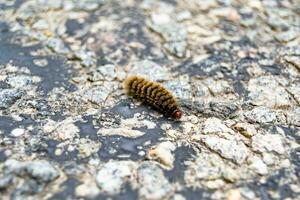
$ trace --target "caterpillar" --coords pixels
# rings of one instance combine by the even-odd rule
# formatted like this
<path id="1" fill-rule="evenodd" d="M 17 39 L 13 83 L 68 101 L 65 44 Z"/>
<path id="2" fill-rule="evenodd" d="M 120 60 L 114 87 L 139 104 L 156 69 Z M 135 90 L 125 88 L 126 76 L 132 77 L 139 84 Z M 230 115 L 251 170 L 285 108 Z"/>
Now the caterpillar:
<path id="1" fill-rule="evenodd" d="M 139 76 L 133 75 L 134 76 L 129 76 L 124 82 L 124 87 L 128 95 L 133 97 L 154 108 L 166 115 L 166 116 L 171 117 L 177 120 L 181 118 L 182 114 L 182 112 L 179 108 L 178 104 L 174 96 L 165 88 L 160 84 L 156 82 L 153 82 L 145 79 Z"/>

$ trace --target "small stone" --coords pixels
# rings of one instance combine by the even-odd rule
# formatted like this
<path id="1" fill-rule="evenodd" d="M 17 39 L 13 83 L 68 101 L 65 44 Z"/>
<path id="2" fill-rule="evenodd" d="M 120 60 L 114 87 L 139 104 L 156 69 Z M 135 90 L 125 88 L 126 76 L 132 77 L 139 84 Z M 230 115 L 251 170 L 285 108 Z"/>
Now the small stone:
<path id="1" fill-rule="evenodd" d="M 211 111 L 215 114 L 213 115 L 224 118 L 231 118 L 235 116 L 235 114 L 238 110 L 238 106 L 233 103 L 225 102 L 210 102 L 210 107 Z"/>
<path id="2" fill-rule="evenodd" d="M 171 18 L 170 15 L 169 15 L 166 13 L 157 13 L 153 12 L 152 14 L 151 12 L 151 19 L 153 23 L 158 25 L 161 24 L 166 24 L 171 22 Z"/>
<path id="3" fill-rule="evenodd" d="M 202 140 L 209 148 L 218 153 L 223 157 L 232 161 L 237 164 L 242 164 L 249 155 L 250 152 L 243 142 L 239 141 L 231 140 L 224 139 L 217 136 L 209 136 L 202 139 Z"/>
<path id="4" fill-rule="evenodd" d="M 223 180 L 219 179 L 215 180 L 206 181 L 204 184 L 208 189 L 219 189 L 223 187 L 224 187 L 225 183 Z"/>
<path id="5" fill-rule="evenodd" d="M 186 198 L 180 194 L 176 194 L 169 199 L 171 200 L 186 200 Z"/>
<path id="6" fill-rule="evenodd" d="M 8 174 L 12 173 L 15 174 L 20 174 L 24 171 L 25 163 L 21 162 L 17 160 L 11 159 L 9 159 L 5 161 L 4 166 L 4 171 Z"/>
<path id="7" fill-rule="evenodd" d="M 24 93 L 17 89 L 4 89 L 0 91 L 0 109 L 4 109 L 8 108 L 12 105 L 19 99 L 21 98 L 23 94 Z"/>
<path id="8" fill-rule="evenodd" d="M 150 25 L 150 28 L 154 31 L 162 35 L 166 42 L 176 42 L 183 41 L 186 39 L 187 35 L 187 33 L 184 27 L 181 25 L 177 23 L 165 23 L 163 24 L 154 24 Z"/>
<path id="9" fill-rule="evenodd" d="M 204 81 L 204 83 L 209 89 L 209 90 L 212 94 L 214 96 L 222 95 L 227 94 L 233 91 L 233 89 L 229 84 L 227 81 L 223 80 L 216 80 L 209 78 Z"/>
<path id="10" fill-rule="evenodd" d="M 0 177 L 0 190 L 4 189 L 10 186 L 11 185 L 13 180 L 13 176 L 11 175 L 5 175 L 2 177 Z"/>
<path id="11" fill-rule="evenodd" d="M 288 64 L 293 66 L 297 69 L 300 70 L 300 60 L 299 55 L 285 55 L 283 56 L 282 57 L 283 61 Z"/>
<path id="12" fill-rule="evenodd" d="M 209 89 L 208 88 L 202 81 L 198 80 L 194 80 L 192 84 L 193 84 L 193 88 L 195 92 L 195 97 L 205 97 L 210 95 Z"/>
<path id="13" fill-rule="evenodd" d="M 246 137 L 250 138 L 251 137 L 257 134 L 257 131 L 254 125 L 249 124 L 245 123 L 238 123 L 236 124 L 232 127 Z"/>
<path id="14" fill-rule="evenodd" d="M 83 98 L 93 103 L 95 103 L 99 105 L 103 104 L 107 98 L 110 93 L 112 92 L 113 88 L 114 87 L 110 88 L 108 86 L 104 85 L 100 86 L 97 86 L 87 89 L 83 92 Z"/>
<path id="15" fill-rule="evenodd" d="M 12 136 L 17 137 L 21 136 L 25 133 L 25 129 L 19 128 L 15 128 L 17 129 L 14 129 L 11 133 Z"/>
<path id="16" fill-rule="evenodd" d="M 263 155 L 263 162 L 267 164 L 268 165 L 274 165 L 276 160 L 276 158 L 273 154 L 265 152 L 266 153 L 261 154 Z"/>
<path id="17" fill-rule="evenodd" d="M 114 80 L 116 76 L 115 67 L 115 66 L 111 64 L 106 64 L 108 65 L 104 65 L 97 68 L 97 72 L 98 70 L 103 76 L 105 80 Z"/>
<path id="18" fill-rule="evenodd" d="M 287 120 L 290 125 L 294 125 L 300 127 L 300 107 L 298 107 L 296 108 L 291 111 L 287 112 Z"/>
<path id="19" fill-rule="evenodd" d="M 183 101 L 188 100 L 192 98 L 192 89 L 188 81 L 188 80 L 183 79 L 181 80 L 175 80 L 164 82 L 163 84 L 166 88 L 172 92 L 172 93 L 179 101 Z"/>
<path id="20" fill-rule="evenodd" d="M 10 174 L 11 173 L 20 175 L 25 173 L 41 182 L 49 182 L 57 178 L 59 175 L 58 171 L 47 161 L 45 160 L 39 160 L 23 162 L 11 159 L 12 160 L 7 160 L 4 164 L 4 168 L 6 173 Z"/>
<path id="21" fill-rule="evenodd" d="M 34 59 L 33 62 L 35 65 L 42 67 L 44 67 L 48 65 L 48 63 L 47 59 Z"/>
<path id="22" fill-rule="evenodd" d="M 152 162 L 144 162 L 139 166 L 138 171 L 138 184 L 139 186 L 138 190 L 138 194 L 140 199 L 163 199 L 166 197 L 172 192 L 173 188 L 171 184 L 169 182 L 165 177 L 162 169 L 156 164 Z"/>
<path id="23" fill-rule="evenodd" d="M 243 200 L 243 199 L 239 190 L 237 189 L 233 189 L 229 190 L 226 194 L 226 200 Z"/>
<path id="24" fill-rule="evenodd" d="M 249 80 L 248 87 L 249 93 L 248 97 L 251 104 L 258 106 L 263 106 L 273 108 L 281 108 L 290 107 L 291 104 L 289 95 L 288 94 L 284 88 L 279 85 L 279 84 L 273 76 L 261 76 L 263 77 L 254 78 Z"/>
<path id="25" fill-rule="evenodd" d="M 256 134 L 256 135 L 252 137 L 252 146 L 254 151 L 257 151 L 262 153 L 267 152 L 275 152 L 279 154 L 284 154 L 285 150 L 285 149 L 282 142 L 282 138 L 280 135 L 276 134 L 264 134 L 266 135 L 260 134 Z"/>
<path id="26" fill-rule="evenodd" d="M 259 123 L 263 124 L 268 123 L 273 123 L 277 121 L 276 114 L 276 113 L 267 108 L 263 107 L 257 107 L 252 110 L 244 113 L 244 115 L 249 122 Z"/>
<path id="27" fill-rule="evenodd" d="M 234 134 L 234 131 L 226 126 L 220 119 L 216 118 L 212 117 L 214 118 L 209 118 L 204 122 L 203 133 L 206 134 L 210 134 L 223 133 L 227 133 Z"/>
<path id="28" fill-rule="evenodd" d="M 15 88 L 21 88 L 25 86 L 30 85 L 35 82 L 37 82 L 36 78 L 32 77 L 33 76 L 22 75 L 18 75 L 16 76 L 8 77 L 6 81 L 9 85 Z"/>
<path id="29" fill-rule="evenodd" d="M 133 64 L 133 66 L 129 73 L 131 74 L 140 75 L 150 80 L 154 81 L 165 80 L 167 76 L 168 77 L 166 68 L 162 67 L 155 63 L 149 60 L 142 60 L 144 61 L 139 61 Z"/>
<path id="30" fill-rule="evenodd" d="M 184 27 L 183 28 L 181 24 L 173 23 L 175 22 L 158 23 L 156 20 L 152 22 L 154 23 L 149 25 L 149 27 L 154 31 L 158 33 L 164 38 L 165 42 L 164 47 L 171 53 L 177 56 L 178 57 L 184 57 L 187 45 L 186 41 L 187 33 Z"/>
<path id="31" fill-rule="evenodd" d="M 32 28 L 40 30 L 48 29 L 49 27 L 49 25 L 47 21 L 43 19 L 41 19 L 37 21 L 33 24 Z"/>
<path id="32" fill-rule="evenodd" d="M 55 52 L 58 53 L 65 54 L 69 52 L 69 50 L 65 45 L 63 41 L 59 38 L 51 38 L 47 40 L 47 46 Z"/>
<path id="33" fill-rule="evenodd" d="M 86 67 L 91 67 L 95 65 L 96 63 L 96 57 L 95 53 L 90 51 L 86 51 L 82 49 L 80 50 L 75 52 L 74 56 L 79 59 L 81 60 L 81 64 Z"/>
<path id="34" fill-rule="evenodd" d="M 287 89 L 292 96 L 294 98 L 298 105 L 300 105 L 300 82 L 296 83 L 294 83 L 290 85 Z"/>
<path id="35" fill-rule="evenodd" d="M 136 164 L 135 162 L 131 161 L 111 161 L 104 164 L 97 173 L 96 180 L 98 186 L 101 190 L 109 195 L 114 195 L 118 194 L 125 185 L 125 183 L 132 181 L 135 176 Z"/>
<path id="36" fill-rule="evenodd" d="M 167 142 L 163 142 L 159 144 L 155 147 L 152 147 L 148 152 L 148 156 L 152 159 L 156 160 L 162 164 L 163 165 L 170 169 L 173 168 L 174 156 L 172 153 L 172 151 L 174 151 L 176 147 L 175 146 L 172 142 L 168 141 Z"/>
<path id="37" fill-rule="evenodd" d="M 251 190 L 251 189 L 247 187 L 244 187 L 240 189 L 242 196 L 246 198 L 246 199 L 253 200 L 251 199 L 256 199 L 256 197 L 255 192 Z"/>
<path id="38" fill-rule="evenodd" d="M 257 174 L 262 175 L 266 175 L 268 173 L 268 169 L 266 164 L 259 158 L 257 157 L 255 157 L 251 159 L 251 163 L 249 167 L 254 170 Z"/>
<path id="39" fill-rule="evenodd" d="M 188 11 L 181 11 L 183 12 L 179 12 L 176 16 L 177 21 L 182 21 L 190 19 L 192 16 L 192 14 Z"/>
<path id="40" fill-rule="evenodd" d="M 98 131 L 97 134 L 107 136 L 113 135 L 117 135 L 130 138 L 136 138 L 141 136 L 145 134 L 146 133 L 138 130 L 129 129 L 125 128 L 103 128 Z"/>
<path id="41" fill-rule="evenodd" d="M 72 122 L 75 121 L 71 118 L 68 118 L 60 122 L 50 121 L 46 124 L 43 127 L 44 132 L 48 133 L 52 133 L 52 136 L 57 139 L 62 140 L 72 139 L 79 136 L 79 130 L 77 126 Z"/>
<path id="42" fill-rule="evenodd" d="M 90 176 L 86 177 L 83 177 L 83 183 L 77 186 L 75 190 L 75 192 L 76 196 L 80 197 L 89 198 L 94 198 L 100 193 L 100 189 L 98 188 L 96 183 L 94 179 L 94 177 Z"/>
<path id="43" fill-rule="evenodd" d="M 28 162 L 26 165 L 26 172 L 32 177 L 40 181 L 45 182 L 49 182 L 57 178 L 59 175 L 58 171 L 47 161 L 45 160 L 36 160 L 34 161 Z"/>
<path id="44" fill-rule="evenodd" d="M 184 57 L 186 52 L 187 44 L 185 41 L 181 41 L 177 42 L 171 42 L 164 44 L 164 47 L 172 54 L 173 54 L 179 58 L 183 58 Z"/>
<path id="45" fill-rule="evenodd" d="M 288 42 L 298 37 L 299 37 L 299 31 L 300 30 L 296 31 L 292 29 L 288 29 L 290 30 L 284 32 L 280 32 L 277 34 L 275 36 L 276 39 L 281 42 Z"/>
<path id="46" fill-rule="evenodd" d="M 89 139 L 84 138 L 80 138 L 79 141 L 76 142 L 77 148 L 80 154 L 80 157 L 85 158 L 90 156 L 94 153 L 98 152 L 101 145 L 101 143 L 97 141 L 98 142 L 95 142 Z"/>
<path id="47" fill-rule="evenodd" d="M 227 169 L 226 168 L 226 167 L 223 160 L 218 155 L 214 154 L 205 153 L 201 153 L 196 157 L 195 161 L 189 164 L 188 168 L 185 172 L 185 179 L 187 183 L 192 185 L 202 180 L 213 180 L 218 179 L 222 177 L 223 170 Z"/>

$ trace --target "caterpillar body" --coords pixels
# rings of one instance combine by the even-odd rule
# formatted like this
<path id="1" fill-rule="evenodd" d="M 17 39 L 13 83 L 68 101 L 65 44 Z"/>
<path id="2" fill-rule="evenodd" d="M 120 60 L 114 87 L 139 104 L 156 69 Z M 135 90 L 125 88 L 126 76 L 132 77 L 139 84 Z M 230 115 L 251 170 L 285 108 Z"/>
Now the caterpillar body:
<path id="1" fill-rule="evenodd" d="M 144 103 L 149 105 L 166 115 L 166 116 L 171 117 L 175 119 L 180 119 L 182 115 L 182 111 L 180 110 L 177 102 L 174 96 L 165 88 L 160 84 L 159 83 L 150 81 L 143 78 L 139 76 L 130 76 L 125 80 L 124 85 L 127 94 L 133 97 L 138 99 Z"/>

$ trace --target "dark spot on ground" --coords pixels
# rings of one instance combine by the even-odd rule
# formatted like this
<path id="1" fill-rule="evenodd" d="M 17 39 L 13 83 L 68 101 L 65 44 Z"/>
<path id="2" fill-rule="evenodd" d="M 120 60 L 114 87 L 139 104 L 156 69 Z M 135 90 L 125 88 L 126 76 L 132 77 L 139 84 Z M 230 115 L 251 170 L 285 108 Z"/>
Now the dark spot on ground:
<path id="1" fill-rule="evenodd" d="M 78 184 L 79 186 L 79 181 L 77 179 L 73 178 L 70 178 L 68 179 L 60 185 L 60 188 L 63 188 L 63 191 L 55 194 L 50 198 L 49 199 L 49 200 L 64 199 L 75 199 L 75 189 Z"/>

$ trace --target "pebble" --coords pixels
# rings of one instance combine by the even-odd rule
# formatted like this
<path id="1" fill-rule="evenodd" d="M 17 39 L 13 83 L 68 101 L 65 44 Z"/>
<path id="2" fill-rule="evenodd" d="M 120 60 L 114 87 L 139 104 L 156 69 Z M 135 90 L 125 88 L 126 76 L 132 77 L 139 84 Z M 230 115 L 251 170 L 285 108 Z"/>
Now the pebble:
<path id="1" fill-rule="evenodd" d="M 273 76 L 261 76 L 263 77 L 254 78 L 249 80 L 248 87 L 249 93 L 248 97 L 251 104 L 258 106 L 263 106 L 272 108 L 275 107 L 283 108 L 284 107 L 289 107 L 291 104 L 289 96 L 285 89 L 279 85 L 279 84 Z"/>
<path id="2" fill-rule="evenodd" d="M 154 20 L 152 24 L 148 26 L 154 31 L 161 35 L 165 41 L 164 47 L 171 53 L 180 58 L 184 57 L 187 46 L 187 45 L 186 41 L 187 33 L 184 27 L 180 24 L 173 22 L 165 21 L 167 22 L 163 23 L 162 24 L 160 20 Z"/>
<path id="3" fill-rule="evenodd" d="M 262 124 L 269 123 L 275 123 L 277 121 L 276 114 L 276 113 L 269 109 L 265 107 L 255 107 L 253 110 L 245 112 L 244 115 L 249 122 L 254 122 Z"/>
<path id="4" fill-rule="evenodd" d="M 287 120 L 290 125 L 294 125 L 300 127 L 300 107 L 297 107 L 291 111 L 287 112 Z"/>
<path id="5" fill-rule="evenodd" d="M 0 109 L 4 109 L 8 108 L 12 105 L 19 99 L 23 96 L 23 92 L 17 89 L 2 89 L 0 92 Z"/>
<path id="6" fill-rule="evenodd" d="M 11 175 L 5 175 L 1 177 L 0 178 L 0 190 L 4 189 L 8 187 L 12 184 L 13 180 L 13 176 Z"/>
<path id="7" fill-rule="evenodd" d="M 203 129 L 203 133 L 206 134 L 212 134 L 223 133 L 227 133 L 234 134 L 234 131 L 226 126 L 220 119 L 213 117 L 214 118 L 209 118 L 204 122 Z"/>
<path id="8" fill-rule="evenodd" d="M 99 71 L 105 80 L 106 80 L 110 81 L 115 79 L 116 77 L 116 72 L 115 65 L 109 64 L 101 66 L 100 65 L 97 69 L 97 71 Z"/>
<path id="9" fill-rule="evenodd" d="M 135 172 L 137 167 L 135 162 L 131 161 L 109 161 L 101 166 L 100 170 L 97 173 L 96 177 L 96 181 L 98 186 L 101 190 L 109 195 L 114 195 L 118 194 L 125 185 L 125 183 L 129 182 L 136 176 L 136 172 Z"/>
<path id="10" fill-rule="evenodd" d="M 164 82 L 163 85 L 165 87 L 180 101 L 183 101 L 188 100 L 192 98 L 192 90 L 191 85 L 190 85 L 188 80 L 184 79 L 178 79 L 180 80 L 175 80 Z"/>
<path id="11" fill-rule="evenodd" d="M 105 103 L 105 101 L 110 93 L 113 91 L 114 87 L 110 87 L 107 85 L 102 85 L 100 86 L 96 86 L 86 89 L 82 94 L 83 98 L 89 101 L 98 105 L 101 105 Z"/>
<path id="12" fill-rule="evenodd" d="M 261 159 L 257 157 L 253 157 L 250 162 L 251 162 L 250 166 L 249 167 L 253 169 L 256 173 L 260 175 L 264 175 L 268 174 L 268 170 L 267 166 Z"/>
<path id="13" fill-rule="evenodd" d="M 96 184 L 91 180 L 91 182 L 86 182 L 77 186 L 75 190 L 75 192 L 76 196 L 80 197 L 91 198 L 95 198 L 99 193 L 100 192 Z"/>
<path id="14" fill-rule="evenodd" d="M 226 200 L 243 200 L 242 196 L 239 190 L 237 189 L 233 189 L 229 190 L 226 194 Z"/>
<path id="15" fill-rule="evenodd" d="M 26 75 L 15 75 L 17 76 L 8 77 L 6 81 L 11 87 L 16 88 L 21 88 L 25 86 L 30 85 L 35 82 L 39 82 L 39 78 Z"/>
<path id="16" fill-rule="evenodd" d="M 201 153 L 196 157 L 195 161 L 189 164 L 187 169 L 185 173 L 185 179 L 187 183 L 191 184 L 199 182 L 201 180 L 214 180 L 222 177 L 222 172 L 225 168 L 224 162 L 222 160 L 219 156 L 215 154 Z"/>
<path id="17" fill-rule="evenodd" d="M 209 78 L 205 80 L 204 79 L 204 83 L 209 89 L 209 90 L 212 94 L 214 96 L 222 95 L 227 94 L 233 91 L 233 89 L 227 81 L 223 80 L 216 80 Z"/>
<path id="18" fill-rule="evenodd" d="M 258 133 L 257 132 L 257 131 L 254 125 L 249 124 L 240 122 L 236 124 L 232 127 L 246 137 L 250 138 Z"/>
<path id="19" fill-rule="evenodd" d="M 81 50 L 75 52 L 74 55 L 77 58 L 81 60 L 81 64 L 85 67 L 91 67 L 95 65 L 96 63 L 96 57 L 95 53 L 90 51 L 86 51 L 82 49 L 79 49 Z"/>
<path id="20" fill-rule="evenodd" d="M 43 126 L 43 128 L 44 132 L 49 133 L 51 133 L 53 137 L 59 140 L 71 140 L 79 136 L 79 128 L 73 123 L 73 119 L 72 118 L 68 118 L 60 122 L 50 121 Z"/>
<path id="21" fill-rule="evenodd" d="M 257 151 L 262 153 L 267 152 L 275 152 L 279 154 L 284 154 L 285 152 L 285 150 L 282 139 L 283 140 L 281 136 L 277 134 L 264 134 L 264 135 L 259 133 L 252 137 L 252 147 L 254 151 Z"/>
<path id="22" fill-rule="evenodd" d="M 187 43 L 184 41 L 181 41 L 177 42 L 169 42 L 165 44 L 164 45 L 165 49 L 169 51 L 170 53 L 175 55 L 180 58 L 183 58 L 184 57 L 186 53 Z"/>
<path id="23" fill-rule="evenodd" d="M 46 67 L 48 64 L 48 63 L 47 59 L 34 59 L 33 62 L 35 65 L 42 67 Z"/>
<path id="24" fill-rule="evenodd" d="M 299 32 L 300 30 L 296 31 L 296 30 L 291 29 L 289 30 L 284 32 L 280 32 L 275 35 L 275 37 L 278 41 L 283 42 L 288 42 L 298 37 L 299 37 Z"/>
<path id="25" fill-rule="evenodd" d="M 296 83 L 294 83 L 290 85 L 287 89 L 288 91 L 292 96 L 299 106 L 300 104 L 300 82 Z"/>
<path id="26" fill-rule="evenodd" d="M 136 130 L 125 128 L 102 128 L 96 133 L 99 135 L 109 136 L 113 135 L 117 135 L 130 138 L 136 138 L 141 136 L 145 134 L 146 133 L 138 130 Z"/>
<path id="27" fill-rule="evenodd" d="M 232 161 L 237 164 L 242 164 L 246 159 L 249 156 L 250 152 L 246 146 L 241 141 L 229 140 L 221 138 L 217 136 L 209 135 L 209 136 L 202 139 L 202 140 L 206 145 L 208 147 L 214 151 L 218 153 L 223 157 Z"/>
<path id="28" fill-rule="evenodd" d="M 49 182 L 55 179 L 59 176 L 59 172 L 48 162 L 49 161 L 43 160 L 25 161 L 23 162 L 12 159 L 5 161 L 4 166 L 5 172 L 9 174 L 15 174 L 20 175 L 24 173 L 27 173 L 30 177 L 34 178 L 38 181 L 43 182 Z"/>
<path id="29" fill-rule="evenodd" d="M 95 141 L 88 139 L 84 138 L 80 138 L 77 142 L 76 140 L 77 148 L 77 149 L 80 155 L 80 157 L 85 158 L 90 156 L 94 153 L 98 152 L 101 146 L 101 143 L 99 141 Z"/>
<path id="30" fill-rule="evenodd" d="M 168 141 L 160 143 L 156 146 L 151 148 L 148 152 L 148 157 L 154 160 L 156 160 L 160 163 L 165 166 L 169 169 L 173 168 L 173 163 L 175 159 L 173 154 L 172 153 L 176 148 L 176 147 L 172 142 Z"/>
<path id="31" fill-rule="evenodd" d="M 210 102 L 209 104 L 210 108 L 213 113 L 214 116 L 224 118 L 233 118 L 238 110 L 238 106 L 236 104 L 229 102 Z"/>
<path id="32" fill-rule="evenodd" d="M 155 81 L 165 80 L 168 75 L 168 70 L 164 67 L 160 66 L 154 62 L 149 60 L 145 60 L 141 61 L 138 61 L 134 63 L 132 68 L 129 73 L 130 74 L 135 75 L 139 75 L 144 77 L 150 80 Z"/>
<path id="33" fill-rule="evenodd" d="M 138 186 L 139 184 L 138 194 L 140 199 L 163 199 L 165 198 L 172 192 L 173 188 L 171 184 L 169 182 L 164 175 L 163 170 L 156 164 L 152 162 L 143 162 L 138 168 Z"/>
<path id="34" fill-rule="evenodd" d="M 45 182 L 49 182 L 55 179 L 59 176 L 59 173 L 48 161 L 44 160 L 36 160 L 34 161 L 28 162 L 26 165 L 26 172 L 32 177 L 40 181 Z"/>
<path id="35" fill-rule="evenodd" d="M 40 30 L 48 29 L 49 27 L 49 25 L 47 21 L 43 19 L 41 19 L 39 20 L 32 25 L 32 28 Z"/>
<path id="36" fill-rule="evenodd" d="M 24 133 L 25 135 L 25 129 L 19 128 L 15 128 L 17 129 L 12 130 L 11 135 L 15 137 L 18 137 L 23 135 Z"/>
<path id="37" fill-rule="evenodd" d="M 59 38 L 51 38 L 47 40 L 47 46 L 55 52 L 57 53 L 64 54 L 65 54 L 69 53 L 69 49 L 68 49 L 63 41 Z"/>

